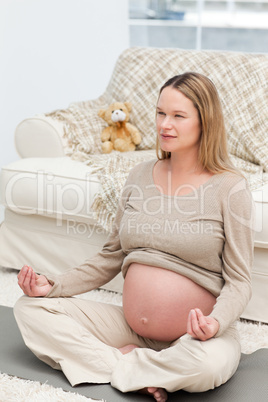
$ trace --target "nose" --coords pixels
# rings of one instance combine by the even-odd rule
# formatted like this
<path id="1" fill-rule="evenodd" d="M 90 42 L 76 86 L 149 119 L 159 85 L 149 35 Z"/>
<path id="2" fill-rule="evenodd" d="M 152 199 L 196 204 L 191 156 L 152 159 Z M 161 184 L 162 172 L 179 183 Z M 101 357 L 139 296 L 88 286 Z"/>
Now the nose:
<path id="1" fill-rule="evenodd" d="M 112 112 L 112 114 L 111 118 L 113 122 L 124 121 L 126 117 L 126 114 L 121 110 L 117 109 Z"/>
<path id="2" fill-rule="evenodd" d="M 162 120 L 161 124 L 161 128 L 164 129 L 168 129 L 172 128 L 172 125 L 171 120 L 169 116 L 164 116 L 166 117 Z"/>

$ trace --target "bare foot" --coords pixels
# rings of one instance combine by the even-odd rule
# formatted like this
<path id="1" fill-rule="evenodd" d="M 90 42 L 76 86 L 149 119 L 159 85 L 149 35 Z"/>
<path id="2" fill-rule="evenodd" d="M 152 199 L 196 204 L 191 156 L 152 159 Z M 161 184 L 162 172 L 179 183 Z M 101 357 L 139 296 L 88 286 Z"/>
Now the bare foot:
<path id="1" fill-rule="evenodd" d="M 156 402 L 166 402 L 168 398 L 166 391 L 162 388 L 152 387 L 147 387 L 137 392 L 148 395 L 153 396 Z M 126 354 L 139 347 L 140 346 L 138 346 L 134 344 L 130 344 L 120 348 L 119 347 L 119 351 L 123 354 Z"/>
<path id="2" fill-rule="evenodd" d="M 126 354 L 130 352 L 136 348 L 140 347 L 139 346 L 132 344 L 128 344 L 130 345 L 127 345 L 121 348 L 119 348 L 119 350 L 122 354 Z"/>
<path id="3" fill-rule="evenodd" d="M 140 393 L 153 396 L 156 402 L 166 402 L 168 398 L 167 392 L 162 388 L 151 387 L 147 387 L 140 391 L 139 390 Z"/>

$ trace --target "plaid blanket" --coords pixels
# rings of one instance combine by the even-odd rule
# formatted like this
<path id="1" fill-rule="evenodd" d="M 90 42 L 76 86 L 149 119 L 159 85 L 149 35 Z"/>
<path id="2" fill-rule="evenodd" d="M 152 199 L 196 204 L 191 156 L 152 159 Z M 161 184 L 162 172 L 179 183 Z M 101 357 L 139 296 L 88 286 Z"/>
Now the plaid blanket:
<path id="1" fill-rule="evenodd" d="M 233 52 L 199 51 L 172 49 L 140 48 L 136 47 L 128 49 L 122 53 L 118 60 L 105 93 L 97 99 L 89 101 L 73 103 L 66 110 L 57 110 L 46 115 L 63 122 L 65 136 L 67 140 L 65 148 L 66 155 L 89 164 L 97 171 L 103 187 L 101 193 L 97 195 L 92 207 L 99 221 L 108 231 L 113 219 L 121 189 L 130 169 L 139 162 L 155 156 L 154 150 L 155 144 L 155 110 L 159 89 L 168 78 L 187 71 L 195 71 L 206 75 L 213 81 L 218 90 L 222 103 L 228 137 L 229 151 L 235 165 L 243 171 L 247 176 L 252 189 L 257 188 L 268 180 L 268 54 L 249 54 Z M 120 154 L 101 155 L 101 144 L 100 135 L 106 123 L 98 116 L 98 110 L 106 107 L 111 103 L 116 101 L 130 101 L 132 105 L 131 118 L 130 122 L 136 126 L 142 134 L 142 143 L 137 147 L 137 151 L 152 151 Z"/>

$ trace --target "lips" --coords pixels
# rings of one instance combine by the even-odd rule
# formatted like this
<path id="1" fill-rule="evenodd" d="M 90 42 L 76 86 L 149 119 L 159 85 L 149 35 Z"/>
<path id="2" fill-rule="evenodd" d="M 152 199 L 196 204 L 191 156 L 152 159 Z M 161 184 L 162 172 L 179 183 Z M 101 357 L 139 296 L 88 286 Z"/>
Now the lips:
<path id="1" fill-rule="evenodd" d="M 165 139 L 167 139 L 171 138 L 172 139 L 177 137 L 166 134 L 160 134 L 161 137 Z"/>

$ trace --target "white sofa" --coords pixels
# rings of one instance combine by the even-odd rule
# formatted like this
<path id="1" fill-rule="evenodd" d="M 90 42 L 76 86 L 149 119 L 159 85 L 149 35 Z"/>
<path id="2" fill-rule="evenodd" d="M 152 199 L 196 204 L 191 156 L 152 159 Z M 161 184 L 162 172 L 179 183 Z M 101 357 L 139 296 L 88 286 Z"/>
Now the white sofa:
<path id="1" fill-rule="evenodd" d="M 141 160 L 155 157 L 154 144 L 155 140 L 154 113 L 158 90 L 167 78 L 185 71 L 194 70 L 208 75 L 218 87 L 224 110 L 231 154 L 236 164 L 245 171 L 251 181 L 257 216 L 253 276 L 253 296 L 242 317 L 268 323 L 268 152 L 267 107 L 268 56 L 237 53 L 200 52 L 170 49 L 132 48 L 125 51 L 118 60 L 106 92 L 96 100 L 73 104 L 67 109 L 28 118 L 19 124 L 15 132 L 15 145 L 21 159 L 2 168 L 0 184 L 1 203 L 5 206 L 5 218 L 0 229 L 0 266 L 20 269 L 23 264 L 30 264 L 40 273 L 60 273 L 81 263 L 99 250 L 107 237 L 122 185 L 130 168 Z M 143 137 L 142 143 L 135 152 L 121 154 L 101 155 L 100 133 L 105 124 L 97 115 L 98 109 L 116 101 L 131 101 L 133 108 L 130 121 L 139 128 Z M 120 274 L 104 288 L 121 292 L 123 280 Z M 110 160 L 119 168 L 108 168 Z"/>

